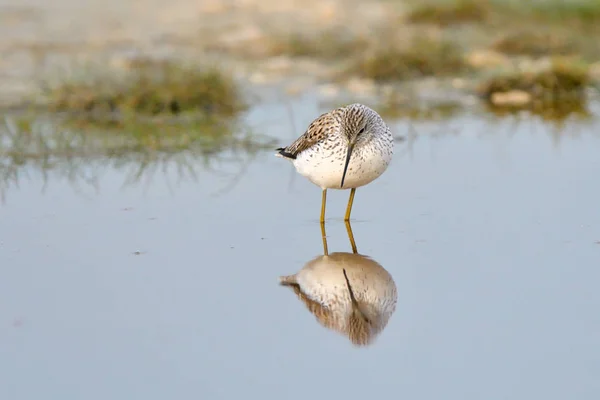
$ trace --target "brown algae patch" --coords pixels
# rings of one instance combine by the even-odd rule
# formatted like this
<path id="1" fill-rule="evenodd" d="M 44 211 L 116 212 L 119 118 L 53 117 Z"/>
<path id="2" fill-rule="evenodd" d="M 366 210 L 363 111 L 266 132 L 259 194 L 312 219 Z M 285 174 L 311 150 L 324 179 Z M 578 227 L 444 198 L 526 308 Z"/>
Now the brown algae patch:
<path id="1" fill-rule="evenodd" d="M 573 62 L 555 61 L 550 68 L 539 71 L 517 72 L 490 78 L 479 87 L 478 92 L 491 109 L 512 111 L 519 110 L 526 110 L 549 117 L 556 115 L 564 115 L 577 110 L 585 109 L 586 101 L 586 88 L 590 82 L 586 67 Z"/>
<path id="2" fill-rule="evenodd" d="M 378 82 L 407 80 L 430 76 L 448 76 L 460 74 L 468 70 L 468 66 L 459 47 L 452 42 L 441 39 L 435 39 L 427 37 L 415 37 L 404 47 L 381 47 L 357 58 L 345 72 L 345 75 L 356 75 L 360 77 L 371 79 Z"/>

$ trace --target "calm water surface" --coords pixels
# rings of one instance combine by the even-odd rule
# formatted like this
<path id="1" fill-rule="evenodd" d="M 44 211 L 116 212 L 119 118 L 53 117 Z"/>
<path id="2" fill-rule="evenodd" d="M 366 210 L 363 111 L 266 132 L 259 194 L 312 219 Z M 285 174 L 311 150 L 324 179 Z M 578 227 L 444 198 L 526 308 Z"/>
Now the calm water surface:
<path id="1" fill-rule="evenodd" d="M 122 168 L 101 170 L 97 191 L 82 184 L 78 191 L 65 179 L 50 173 L 46 189 L 36 173 L 8 191 L 0 212 L 0 398 L 8 400 L 57 399 L 166 399 L 311 398 L 504 399 L 597 399 L 600 394 L 600 183 L 600 125 L 574 125 L 556 135 L 541 123 L 469 118 L 419 126 L 417 140 L 400 142 L 393 165 L 377 182 L 356 192 L 352 225 L 359 252 L 374 259 L 392 275 L 398 291 L 397 308 L 385 329 L 368 348 L 355 348 L 346 337 L 322 327 L 290 289 L 278 286 L 278 276 L 295 273 L 322 251 L 319 224 L 320 190 L 292 172 L 292 166 L 268 152 L 259 154 L 238 181 L 223 193 L 230 180 L 219 173 L 202 172 L 197 181 L 169 179 L 159 173 L 147 185 L 126 186 Z M 342 219 L 349 192 L 330 191 L 327 211 L 329 251 L 351 251 Z M 258 110 L 251 117 L 284 143 L 293 139 L 284 107 Z M 322 111 L 308 100 L 295 105 L 298 131 Z M 407 123 L 394 125 L 397 135 L 408 135 Z"/>

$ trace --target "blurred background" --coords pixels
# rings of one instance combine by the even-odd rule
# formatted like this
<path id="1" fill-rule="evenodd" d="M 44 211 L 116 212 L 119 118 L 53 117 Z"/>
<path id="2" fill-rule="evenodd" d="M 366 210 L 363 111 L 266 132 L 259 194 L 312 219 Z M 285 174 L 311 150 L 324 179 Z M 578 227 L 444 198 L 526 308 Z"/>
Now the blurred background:
<path id="1" fill-rule="evenodd" d="M 600 90 L 600 0 L 176 0 L 84 1 L 0 0 L 0 377 L 0 399 L 209 398 L 275 398 L 395 396 L 419 399 L 597 399 L 600 394 L 600 331 L 598 282 L 600 261 Z M 274 149 L 291 143 L 320 113 L 357 101 L 378 110 L 397 138 L 394 163 L 380 179 L 357 192 L 352 220 L 359 253 L 375 258 L 393 277 L 398 290 L 398 306 L 385 331 L 369 349 L 356 349 L 346 338 L 321 326 L 289 289 L 277 287 L 277 276 L 293 274 L 322 252 L 319 226 L 320 190 L 298 175 L 287 161 L 273 157 Z M 330 251 L 350 251 L 342 217 L 348 193 L 331 191 L 327 210 Z"/>
<path id="2" fill-rule="evenodd" d="M 269 131 L 270 123 L 289 140 L 303 132 L 307 119 L 293 120 L 304 106 L 290 106 L 310 97 L 310 119 L 331 108 L 351 102 L 366 102 L 392 122 L 435 121 L 441 132 L 449 119 L 470 113 L 482 117 L 543 121 L 544 130 L 557 137 L 571 134 L 592 117 L 597 106 L 600 59 L 599 31 L 600 3 L 594 0 L 540 0 L 524 2 L 506 0 L 358 1 L 212 1 L 176 0 L 167 4 L 150 0 L 129 1 L 111 5 L 91 0 L 84 3 L 64 1 L 2 1 L 0 19 L 2 60 L 0 73 L 2 116 L 2 166 L 0 191 L 4 200 L 24 169 L 58 172 L 68 156 L 141 157 L 147 162 L 137 181 L 168 153 L 190 152 L 194 157 L 217 158 L 222 150 L 239 150 L 246 155 L 282 144 L 282 137 Z M 406 126 L 395 130 L 398 136 L 407 137 Z M 72 168 L 67 168 L 72 180 L 80 175 Z"/>

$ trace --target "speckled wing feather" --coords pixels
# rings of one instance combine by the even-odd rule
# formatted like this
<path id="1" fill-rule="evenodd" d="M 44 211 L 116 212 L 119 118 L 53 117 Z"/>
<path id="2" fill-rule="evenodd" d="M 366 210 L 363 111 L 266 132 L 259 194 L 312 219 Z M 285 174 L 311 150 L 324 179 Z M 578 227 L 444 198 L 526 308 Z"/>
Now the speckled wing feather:
<path id="1" fill-rule="evenodd" d="M 300 285 L 292 285 L 293 290 L 300 300 L 304 303 L 307 308 L 316 318 L 318 322 L 328 329 L 332 329 L 344 334 L 343 325 L 341 322 L 342 318 L 329 308 L 311 298 L 301 290 Z"/>
<path id="2" fill-rule="evenodd" d="M 321 115 L 311 123 L 305 133 L 302 135 L 291 144 L 284 148 L 280 148 L 276 149 L 281 156 L 295 160 L 298 154 L 314 145 L 325 138 L 339 123 L 338 117 L 336 118 L 342 109 L 340 108 Z"/>

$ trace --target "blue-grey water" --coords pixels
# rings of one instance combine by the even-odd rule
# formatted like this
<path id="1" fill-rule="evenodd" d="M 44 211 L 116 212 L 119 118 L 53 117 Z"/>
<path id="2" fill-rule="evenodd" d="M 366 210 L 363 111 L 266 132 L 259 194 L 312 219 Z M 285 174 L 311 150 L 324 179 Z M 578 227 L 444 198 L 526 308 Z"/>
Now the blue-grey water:
<path id="1" fill-rule="evenodd" d="M 33 167 L 6 191 L 0 214 L 0 400 L 64 399 L 265 399 L 346 398 L 592 400 L 600 395 L 600 127 L 599 122 L 569 124 L 554 134 L 551 125 L 525 118 L 520 121 L 467 116 L 444 122 L 417 124 L 413 130 L 406 121 L 393 124 L 396 135 L 412 138 L 399 142 L 392 166 L 378 181 L 356 192 L 352 225 L 359 252 L 375 259 L 393 275 L 398 291 L 397 309 L 386 328 L 370 347 L 355 348 L 346 337 L 322 327 L 289 289 L 278 286 L 278 276 L 294 273 L 322 251 L 319 224 L 321 190 L 293 172 L 291 165 L 269 152 L 259 153 L 233 184 L 234 165 L 227 175 L 199 169 L 198 180 L 170 178 L 159 170 L 152 178 L 129 186 L 123 167 L 79 167 L 96 177 L 97 188 L 80 181 L 76 187 L 62 173 L 49 171 L 46 183 Z M 330 191 L 327 211 L 329 251 L 351 251 L 342 220 L 348 192 Z M 285 144 L 293 138 L 285 107 L 267 106 L 252 113 L 251 120 Z M 293 105 L 298 132 L 323 110 L 308 97 Z"/>

